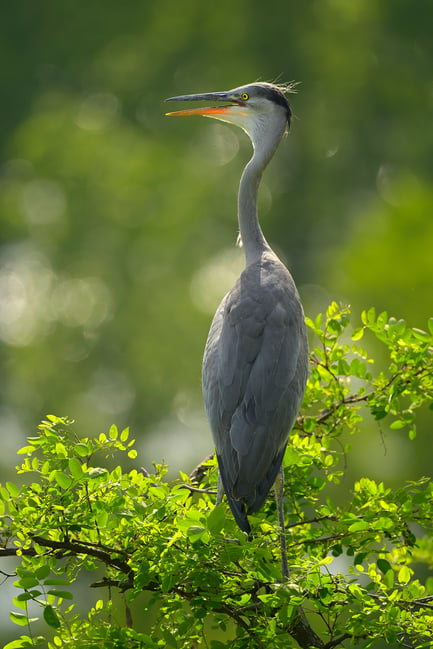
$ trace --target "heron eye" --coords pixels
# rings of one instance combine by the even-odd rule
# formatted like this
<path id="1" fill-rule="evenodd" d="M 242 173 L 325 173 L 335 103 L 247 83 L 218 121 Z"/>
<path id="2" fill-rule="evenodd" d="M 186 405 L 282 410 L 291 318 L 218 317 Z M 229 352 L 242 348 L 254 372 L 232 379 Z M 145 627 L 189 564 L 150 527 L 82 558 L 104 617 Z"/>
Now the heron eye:
<path id="1" fill-rule="evenodd" d="M 243 101 L 247 101 L 249 99 L 249 95 L 247 93 L 243 93 L 241 94 L 241 98 Z"/>

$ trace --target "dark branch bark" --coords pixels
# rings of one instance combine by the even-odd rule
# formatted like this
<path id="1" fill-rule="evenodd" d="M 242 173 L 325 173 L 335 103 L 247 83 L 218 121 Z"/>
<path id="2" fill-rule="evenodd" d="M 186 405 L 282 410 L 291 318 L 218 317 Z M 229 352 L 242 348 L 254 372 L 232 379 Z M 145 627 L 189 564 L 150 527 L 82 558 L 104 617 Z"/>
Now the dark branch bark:
<path id="1" fill-rule="evenodd" d="M 17 556 L 17 549 L 15 548 L 0 548 L 0 557 L 8 557 Z M 20 554 L 24 555 L 25 556 L 36 556 L 36 551 L 32 548 L 28 548 L 24 549 L 20 549 Z"/>
<path id="2" fill-rule="evenodd" d="M 211 453 L 202 460 L 193 470 L 189 476 L 192 482 L 199 484 L 202 482 L 205 476 L 208 469 L 206 463 L 214 457 L 214 453 Z"/>
<path id="3" fill-rule="evenodd" d="M 336 638 L 325 644 L 323 649 L 332 649 L 342 643 L 344 640 L 352 638 L 352 634 L 346 633 Z"/>
<path id="4" fill-rule="evenodd" d="M 96 546 L 73 541 L 54 541 L 37 535 L 33 535 L 32 538 L 38 545 L 56 550 L 69 551 L 75 554 L 86 554 L 96 558 L 105 564 L 117 568 L 123 573 L 128 575 L 132 573 L 132 570 L 126 561 L 123 560 L 112 555 L 117 554 L 115 548 L 108 552 Z"/>
<path id="5" fill-rule="evenodd" d="M 306 617 L 305 613 L 301 606 L 299 606 L 295 615 L 295 618 L 291 625 L 289 632 L 292 637 L 296 640 L 302 649 L 324 649 L 325 645 L 312 628 Z"/>

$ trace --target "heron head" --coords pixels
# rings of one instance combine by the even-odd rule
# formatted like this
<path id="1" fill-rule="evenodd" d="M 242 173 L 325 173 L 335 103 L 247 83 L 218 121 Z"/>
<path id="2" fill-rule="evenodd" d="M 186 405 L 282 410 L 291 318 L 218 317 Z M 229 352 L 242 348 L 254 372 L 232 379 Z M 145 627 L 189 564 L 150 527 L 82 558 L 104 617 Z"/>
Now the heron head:
<path id="1" fill-rule="evenodd" d="M 168 116 L 182 116 L 201 115 L 213 118 L 239 126 L 248 134 L 254 145 L 265 135 L 270 131 L 281 131 L 280 136 L 290 127 L 291 117 L 291 108 L 284 93 L 293 91 L 293 84 L 285 86 L 262 82 L 258 82 L 241 86 L 228 91 L 178 96 L 169 98 L 165 101 L 203 101 L 218 102 L 217 106 L 193 108 L 167 113 Z"/>

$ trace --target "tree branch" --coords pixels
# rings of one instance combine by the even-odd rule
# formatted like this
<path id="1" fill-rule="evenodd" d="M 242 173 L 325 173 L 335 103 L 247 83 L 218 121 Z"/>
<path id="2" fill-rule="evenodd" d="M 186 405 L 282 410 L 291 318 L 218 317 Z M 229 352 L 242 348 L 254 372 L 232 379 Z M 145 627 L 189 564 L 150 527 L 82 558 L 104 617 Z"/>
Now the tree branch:
<path id="1" fill-rule="evenodd" d="M 352 638 L 352 634 L 346 633 L 330 641 L 323 646 L 323 649 L 332 649 L 342 643 L 344 640 Z"/>
<path id="2" fill-rule="evenodd" d="M 32 535 L 31 538 L 39 545 L 56 550 L 68 551 L 77 554 L 86 554 L 91 556 L 97 558 L 104 563 L 120 570 L 126 574 L 132 574 L 132 570 L 126 561 L 113 557 L 113 554 L 118 554 L 117 550 L 112 549 L 108 552 L 100 548 L 93 545 L 88 545 L 84 543 L 73 541 L 56 541 L 44 538 L 38 535 Z M 124 554 L 121 550 L 118 552 Z"/>
<path id="3" fill-rule="evenodd" d="M 289 631 L 290 635 L 296 640 L 302 649 L 324 649 L 324 644 L 322 641 L 312 628 L 308 620 L 302 607 L 299 606 L 296 612 L 294 621 L 291 623 Z"/>
<path id="4" fill-rule="evenodd" d="M 217 491 L 213 489 L 204 489 L 183 483 L 180 486 L 180 487 L 188 490 L 193 493 L 203 493 L 207 494 L 216 495 Z"/>

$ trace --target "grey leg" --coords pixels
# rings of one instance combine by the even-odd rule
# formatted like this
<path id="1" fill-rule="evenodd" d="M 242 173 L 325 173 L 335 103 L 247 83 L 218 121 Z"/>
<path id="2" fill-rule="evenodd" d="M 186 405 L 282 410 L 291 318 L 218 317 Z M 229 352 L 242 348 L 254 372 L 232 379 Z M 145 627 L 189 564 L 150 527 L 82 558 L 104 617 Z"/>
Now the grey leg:
<path id="1" fill-rule="evenodd" d="M 287 551 L 285 529 L 283 504 L 284 482 L 284 477 L 283 468 L 281 467 L 274 485 L 280 533 L 281 570 L 283 578 L 289 578 L 289 570 L 287 556 Z"/>
<path id="2" fill-rule="evenodd" d="M 215 506 L 219 505 L 222 501 L 224 494 L 224 488 L 222 482 L 221 475 L 222 474 L 218 473 L 218 479 L 217 494 Z"/>

